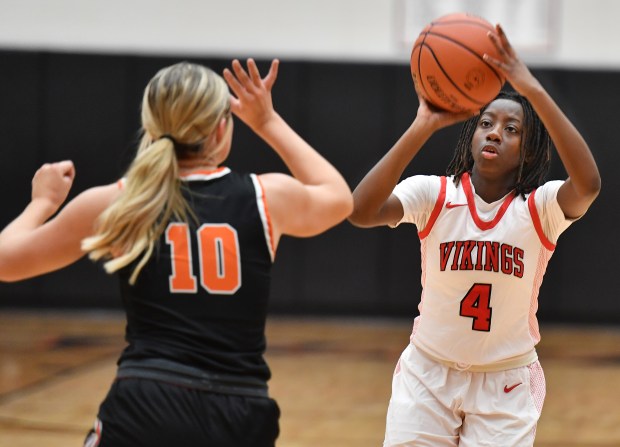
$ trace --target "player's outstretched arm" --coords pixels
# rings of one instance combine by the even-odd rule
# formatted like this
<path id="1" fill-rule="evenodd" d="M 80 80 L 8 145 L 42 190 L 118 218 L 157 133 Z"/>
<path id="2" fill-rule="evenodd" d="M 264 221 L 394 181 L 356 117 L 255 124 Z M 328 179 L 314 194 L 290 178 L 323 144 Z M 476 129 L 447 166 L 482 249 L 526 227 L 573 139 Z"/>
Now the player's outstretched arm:
<path id="1" fill-rule="evenodd" d="M 84 255 L 80 247 L 82 239 L 92 233 L 95 220 L 116 195 L 119 188 L 115 185 L 93 188 L 82 193 L 66 205 L 54 218 L 50 219 L 60 208 L 66 199 L 73 182 L 75 171 L 72 161 L 45 164 L 36 173 L 32 182 L 32 199 L 21 214 L 0 232 L 0 281 L 18 281 L 59 269 L 76 261 Z"/>
<path id="2" fill-rule="evenodd" d="M 518 57 L 501 27 L 497 25 L 497 38 L 489 32 L 489 36 L 503 59 L 497 60 L 485 55 L 486 60 L 502 71 L 515 90 L 528 99 L 547 129 L 568 174 L 568 178 L 558 192 L 558 202 L 567 218 L 575 218 L 584 214 L 598 195 L 601 185 L 601 179 L 596 163 L 588 145 L 580 133 L 522 61 Z"/>
<path id="3" fill-rule="evenodd" d="M 401 220 L 403 215 L 402 203 L 391 193 L 408 165 L 435 131 L 471 117 L 473 113 L 451 113 L 439 110 L 428 104 L 418 92 L 419 105 L 416 117 L 411 125 L 394 145 L 364 177 L 353 192 L 354 204 L 354 210 L 349 219 L 352 224 L 359 227 L 370 227 L 393 224 Z"/>
<path id="4" fill-rule="evenodd" d="M 312 236 L 320 233 L 344 220 L 352 211 L 352 199 L 349 186 L 339 172 L 322 156 L 296 133 L 273 108 L 271 90 L 277 77 L 279 62 L 274 60 L 267 75 L 262 79 L 254 60 L 248 59 L 247 70 L 236 59 L 232 64 L 232 70 L 225 69 L 224 76 L 234 95 L 231 99 L 231 111 L 243 121 L 277 153 L 291 172 L 292 176 L 276 173 L 264 174 L 259 177 L 265 190 L 276 241 L 281 233 L 296 236 Z"/>

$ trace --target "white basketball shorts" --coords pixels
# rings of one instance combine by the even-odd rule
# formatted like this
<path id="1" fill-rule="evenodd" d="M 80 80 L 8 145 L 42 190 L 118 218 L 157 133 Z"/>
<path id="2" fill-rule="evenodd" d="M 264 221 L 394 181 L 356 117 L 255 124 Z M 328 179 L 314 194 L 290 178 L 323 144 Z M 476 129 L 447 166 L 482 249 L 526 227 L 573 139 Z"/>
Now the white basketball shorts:
<path id="1" fill-rule="evenodd" d="M 497 372 L 473 372 L 453 369 L 422 354 L 415 346 L 410 344 L 402 354 L 394 373 L 391 399 L 388 407 L 384 447 L 529 447 L 533 446 L 537 424 L 545 397 L 545 380 L 543 370 L 538 361 L 526 366 Z"/>

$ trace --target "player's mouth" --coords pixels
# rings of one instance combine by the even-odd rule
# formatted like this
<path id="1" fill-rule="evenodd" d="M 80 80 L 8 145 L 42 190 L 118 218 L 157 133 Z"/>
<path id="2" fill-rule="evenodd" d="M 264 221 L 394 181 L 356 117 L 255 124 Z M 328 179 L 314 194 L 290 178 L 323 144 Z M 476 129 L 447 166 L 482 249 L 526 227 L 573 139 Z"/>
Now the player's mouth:
<path id="1" fill-rule="evenodd" d="M 481 152 L 484 159 L 493 159 L 497 157 L 498 157 L 498 151 L 497 147 L 493 145 L 488 144 L 484 146 L 483 147 Z"/>

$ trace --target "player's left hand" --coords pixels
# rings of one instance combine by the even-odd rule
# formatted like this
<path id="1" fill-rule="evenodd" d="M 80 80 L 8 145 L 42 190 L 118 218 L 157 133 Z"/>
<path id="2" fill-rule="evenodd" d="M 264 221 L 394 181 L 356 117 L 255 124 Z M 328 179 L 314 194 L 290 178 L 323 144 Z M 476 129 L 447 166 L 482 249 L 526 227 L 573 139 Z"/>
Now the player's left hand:
<path id="1" fill-rule="evenodd" d="M 516 52 L 510 43 L 502 27 L 497 23 L 496 28 L 497 35 L 491 32 L 487 34 L 500 55 L 500 59 L 496 59 L 487 54 L 484 54 L 484 60 L 499 70 L 504 75 L 506 79 L 516 91 L 526 97 L 531 87 L 536 86 L 538 82 L 532 74 L 526 65 L 518 56 Z"/>
<path id="2" fill-rule="evenodd" d="M 224 70 L 223 75 L 234 95 L 230 97 L 231 111 L 255 131 L 261 128 L 274 114 L 271 91 L 277 77 L 279 64 L 278 60 L 274 59 L 271 64 L 270 69 L 266 76 L 262 79 L 254 59 L 247 59 L 247 72 L 237 59 L 232 62 L 232 71 L 228 69 Z"/>

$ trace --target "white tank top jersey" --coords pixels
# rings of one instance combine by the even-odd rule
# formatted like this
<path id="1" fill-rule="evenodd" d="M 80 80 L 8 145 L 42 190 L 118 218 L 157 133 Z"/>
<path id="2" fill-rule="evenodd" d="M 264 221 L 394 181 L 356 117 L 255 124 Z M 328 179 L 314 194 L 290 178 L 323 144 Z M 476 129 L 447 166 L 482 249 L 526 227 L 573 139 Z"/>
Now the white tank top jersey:
<path id="1" fill-rule="evenodd" d="M 404 215 L 400 223 L 416 224 L 421 243 L 422 293 L 419 309 L 420 315 L 415 319 L 411 342 L 431 357 L 464 369 L 478 367 L 483 370 L 492 370 L 499 365 L 504 369 L 526 365 L 536 360 L 535 346 L 540 340 L 537 318 L 538 296 L 544 273 L 559 236 L 574 220 L 566 219 L 557 201 L 557 191 L 564 181 L 549 181 L 524 198 L 511 193 L 494 203 L 487 203 L 477 196 L 468 174 L 464 174 L 458 186 L 454 186 L 453 177 L 421 176 L 409 177 L 397 185 L 393 193 L 402 203 Z"/>

